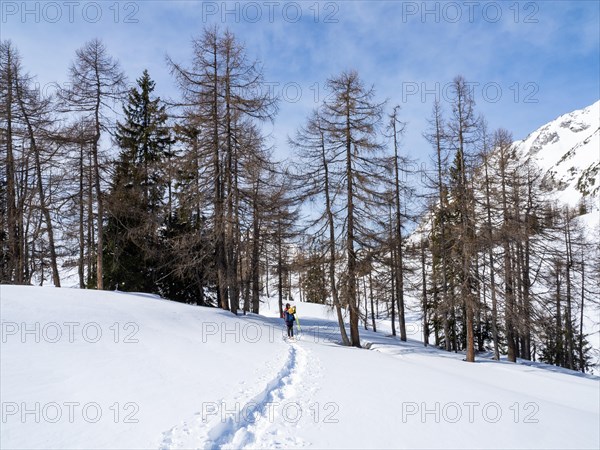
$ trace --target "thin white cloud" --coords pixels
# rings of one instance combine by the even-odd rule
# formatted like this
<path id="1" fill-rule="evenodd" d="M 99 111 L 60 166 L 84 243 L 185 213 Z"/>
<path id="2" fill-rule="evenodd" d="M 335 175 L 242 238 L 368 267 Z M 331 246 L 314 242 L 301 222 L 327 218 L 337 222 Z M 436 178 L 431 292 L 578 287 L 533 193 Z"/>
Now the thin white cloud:
<path id="1" fill-rule="evenodd" d="M 317 92 L 322 96 L 325 79 L 348 68 L 356 68 L 367 83 L 375 85 L 379 98 L 390 98 L 390 105 L 400 103 L 403 107 L 404 119 L 410 122 L 405 146 L 417 155 L 428 149 L 421 135 L 436 91 L 459 73 L 483 86 L 500 86 L 502 97 L 490 102 L 481 89 L 476 93 L 479 109 L 487 115 L 491 127 L 504 126 L 520 137 L 562 113 L 591 104 L 598 99 L 598 8 L 591 2 L 537 2 L 536 23 L 525 23 L 527 2 L 519 2 L 519 17 L 516 21 L 512 2 L 497 3 L 502 7 L 502 19 L 495 23 L 476 14 L 472 24 L 466 10 L 461 11 L 462 19 L 454 23 L 446 17 L 408 13 L 412 4 L 422 8 L 425 2 L 365 1 L 318 3 L 318 16 L 315 21 L 315 2 L 300 2 L 303 18 L 295 24 L 281 13 L 288 2 L 278 3 L 271 22 L 267 5 L 260 2 L 262 18 L 254 24 L 241 15 L 229 14 L 224 22 L 220 13 L 207 15 L 207 7 L 222 7 L 223 2 L 154 1 L 134 3 L 139 6 L 133 18 L 138 23 L 125 23 L 125 2 L 119 3 L 119 20 L 114 20 L 113 2 L 102 2 L 104 17 L 96 24 L 77 16 L 73 23 L 63 20 L 56 23 L 24 21 L 19 17 L 2 23 L 2 39 L 11 38 L 22 53 L 24 66 L 43 83 L 66 80 L 67 69 L 76 49 L 93 36 L 102 38 L 113 55 L 119 59 L 132 81 L 147 67 L 157 84 L 157 92 L 162 96 L 176 96 L 177 92 L 164 58 L 167 53 L 178 61 L 189 61 L 192 37 L 200 34 L 205 26 L 215 23 L 231 29 L 246 45 L 250 57 L 259 59 L 264 65 L 266 79 L 282 88 L 296 84 L 302 88 L 302 96 L 295 102 L 283 100 L 275 126 L 269 129 L 283 154 L 286 150 L 286 136 L 292 133 L 314 106 Z M 538 103 L 525 103 L 524 98 L 532 92 L 524 86 L 533 82 L 538 91 L 533 97 Z M 407 89 L 416 87 L 419 91 L 407 96 Z M 449 3 L 439 2 L 440 14 Z"/>

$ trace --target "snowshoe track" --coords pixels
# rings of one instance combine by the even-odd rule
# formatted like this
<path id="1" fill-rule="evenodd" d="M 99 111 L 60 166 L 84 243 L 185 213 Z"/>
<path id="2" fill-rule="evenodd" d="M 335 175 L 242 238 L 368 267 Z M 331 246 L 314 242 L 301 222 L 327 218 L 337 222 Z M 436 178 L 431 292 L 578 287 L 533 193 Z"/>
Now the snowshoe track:
<path id="1" fill-rule="evenodd" d="M 300 386 L 300 382 L 308 364 L 307 351 L 295 343 L 290 342 L 287 358 L 276 376 L 268 381 L 262 390 L 246 401 L 239 394 L 233 402 L 221 401 L 221 408 L 208 423 L 199 411 L 193 419 L 182 423 L 163 433 L 160 448 L 166 450 L 182 448 L 210 449 L 254 447 L 266 439 L 270 446 L 306 446 L 304 442 L 289 437 L 273 441 L 272 433 L 267 432 L 275 422 L 286 425 L 285 420 L 278 416 L 276 405 L 284 404 L 296 396 Z"/>

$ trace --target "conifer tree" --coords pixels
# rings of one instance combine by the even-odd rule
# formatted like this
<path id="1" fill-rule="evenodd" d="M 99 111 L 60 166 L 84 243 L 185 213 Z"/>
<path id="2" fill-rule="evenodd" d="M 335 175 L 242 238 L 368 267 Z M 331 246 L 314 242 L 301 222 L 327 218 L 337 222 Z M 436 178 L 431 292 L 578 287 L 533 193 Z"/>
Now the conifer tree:
<path id="1" fill-rule="evenodd" d="M 97 213 L 96 287 L 101 290 L 103 287 L 104 187 L 102 183 L 103 174 L 100 150 L 100 144 L 103 133 L 108 129 L 112 119 L 108 117 L 115 101 L 121 101 L 125 82 L 125 75 L 122 71 L 118 62 L 110 56 L 101 40 L 93 39 L 76 51 L 76 57 L 69 69 L 69 89 L 63 89 L 59 91 L 59 97 L 62 101 L 66 111 L 81 113 L 82 119 L 89 120 L 93 125 L 94 132 L 91 141 L 90 156 L 93 175 L 93 183 L 96 197 Z"/>
<path id="2" fill-rule="evenodd" d="M 146 70 L 137 81 L 137 86 L 131 89 L 128 96 L 128 102 L 124 108 L 125 122 L 117 124 L 116 140 L 121 150 L 107 203 L 108 219 L 105 235 L 105 278 L 107 286 L 113 287 L 117 284 L 126 290 L 156 291 L 156 277 L 159 260 L 159 242 L 158 229 L 165 221 L 162 208 L 166 185 L 162 167 L 164 157 L 172 141 L 167 124 L 167 115 L 160 99 L 152 96 L 155 85 Z"/>
<path id="3" fill-rule="evenodd" d="M 323 105 L 322 114 L 325 132 L 329 137 L 334 152 L 339 154 L 343 170 L 341 182 L 343 199 L 345 204 L 345 237 L 347 276 L 344 284 L 344 296 L 347 300 L 350 311 L 350 340 L 352 346 L 360 347 L 358 293 L 357 279 L 358 263 L 357 250 L 372 236 L 371 221 L 372 215 L 382 198 L 378 189 L 384 178 L 384 163 L 380 156 L 381 144 L 377 142 L 378 130 L 381 125 L 383 104 L 374 101 L 375 93 L 374 88 L 365 86 L 356 71 L 350 71 L 331 78 L 326 82 L 330 94 Z"/>

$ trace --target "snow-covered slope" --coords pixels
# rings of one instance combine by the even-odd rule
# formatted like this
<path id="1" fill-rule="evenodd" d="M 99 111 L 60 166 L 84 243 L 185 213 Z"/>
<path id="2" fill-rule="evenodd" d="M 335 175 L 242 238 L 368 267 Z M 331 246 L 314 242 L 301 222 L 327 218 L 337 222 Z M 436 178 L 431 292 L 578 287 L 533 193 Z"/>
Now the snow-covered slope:
<path id="1" fill-rule="evenodd" d="M 169 430 L 184 418 L 193 416 L 208 401 L 235 401 L 235 395 L 260 393 L 258 380 L 272 377 L 288 359 L 288 347 L 279 337 L 269 336 L 266 324 L 253 318 L 241 321 L 220 310 L 195 307 L 141 295 L 66 289 L 0 286 L 2 333 L 1 389 L 3 412 L 0 448 L 157 448 L 162 441 L 169 445 Z M 37 406 L 40 414 L 24 414 L 26 409 L 35 411 Z M 70 402 L 76 403 L 72 407 L 72 424 L 69 417 Z"/>
<path id="2" fill-rule="evenodd" d="M 515 143 L 518 152 L 524 158 L 530 158 L 545 172 L 544 183 L 546 187 L 556 192 L 557 198 L 563 202 L 575 207 L 583 196 L 593 197 L 597 198 L 600 194 L 600 100 L 591 106 L 563 115 L 533 132 L 523 140 Z"/>
<path id="3" fill-rule="evenodd" d="M 528 365 L 484 360 L 474 364 L 463 363 L 461 356 L 424 348 L 416 341 L 402 343 L 381 333 L 361 332 L 371 350 L 339 347 L 334 317 L 323 306 L 298 303 L 302 335 L 295 344 L 284 341 L 275 301 L 264 304 L 265 316 L 233 317 L 229 312 L 175 303 L 143 295 L 48 288 L 0 286 L 2 332 L 1 369 L 2 418 L 0 448 L 270 448 L 275 447 L 356 448 L 600 448 L 600 379 L 534 363 Z"/>

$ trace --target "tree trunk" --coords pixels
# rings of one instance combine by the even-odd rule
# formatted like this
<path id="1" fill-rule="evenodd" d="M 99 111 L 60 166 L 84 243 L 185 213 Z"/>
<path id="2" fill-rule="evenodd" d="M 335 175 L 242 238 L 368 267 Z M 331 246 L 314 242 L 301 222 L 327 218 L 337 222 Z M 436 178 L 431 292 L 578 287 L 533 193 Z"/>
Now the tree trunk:
<path id="1" fill-rule="evenodd" d="M 396 296 L 398 304 L 398 310 L 400 333 L 400 337 L 401 341 L 407 341 L 406 330 L 404 304 L 404 280 L 402 228 L 402 219 L 400 201 L 400 194 L 398 150 L 397 133 L 397 109 L 394 109 L 392 120 L 394 151 L 395 185 L 395 211 L 396 217 L 395 240 L 397 255 L 397 271 Z"/>
<path id="2" fill-rule="evenodd" d="M 363 292 L 365 304 L 364 322 L 364 326 L 365 330 L 368 330 L 368 315 L 369 317 L 368 306 L 369 300 L 367 294 L 367 290 L 366 281 L 365 277 L 362 277 L 363 283 Z M 359 304 L 360 306 L 360 302 L 359 300 Z M 359 306 L 359 310 L 360 312 L 360 308 Z M 359 296 L 360 298 L 360 293 Z"/>
<path id="3" fill-rule="evenodd" d="M 95 255 L 94 244 L 96 240 L 95 238 L 94 215 L 93 200 L 94 202 L 93 171 L 92 156 L 90 151 L 88 158 L 88 172 L 87 170 L 88 182 L 87 190 L 88 198 L 88 209 L 87 232 L 88 242 L 87 240 L 88 247 L 87 251 L 88 255 L 88 264 L 87 283 L 88 287 L 92 287 L 94 283 L 95 262 Z"/>
<path id="4" fill-rule="evenodd" d="M 488 253 L 490 268 L 490 284 L 492 307 L 492 321 L 491 325 L 494 348 L 494 359 L 499 361 L 500 357 L 498 327 L 498 317 L 495 276 L 494 255 L 493 251 L 494 247 L 493 230 L 491 216 L 490 185 L 490 181 L 488 173 L 488 155 L 486 155 L 484 162 L 485 184 L 486 203 L 487 223 Z"/>
<path id="5" fill-rule="evenodd" d="M 373 273 L 369 272 L 369 285 L 370 295 L 371 311 L 371 315 L 373 331 L 375 332 L 377 331 L 376 326 L 375 310 L 374 306 L 373 285 L 372 278 L 372 274 Z"/>
<path id="6" fill-rule="evenodd" d="M 348 260 L 347 289 L 348 298 L 350 309 L 350 321 L 351 345 L 357 347 L 361 347 L 359 332 L 359 312 L 357 307 L 356 290 L 356 255 L 354 247 L 354 201 L 352 157 L 350 133 L 350 117 L 348 112 L 347 118 L 346 155 L 347 198 L 347 209 L 348 213 L 347 222 L 347 256 Z"/>
<path id="7" fill-rule="evenodd" d="M 574 369 L 574 363 L 573 359 L 574 351 L 574 338 L 572 318 L 572 308 L 571 279 L 572 255 L 570 221 L 570 217 L 568 209 L 566 207 L 565 220 L 565 232 L 566 260 L 565 280 L 566 288 L 566 312 L 565 316 L 566 343 L 567 358 L 566 359 L 566 367 L 572 370 Z"/>
<path id="8" fill-rule="evenodd" d="M 212 93 L 212 112 L 211 116 L 212 128 L 212 137 L 213 155 L 212 159 L 213 167 L 214 199 L 215 231 L 215 254 L 220 304 L 221 309 L 230 309 L 227 286 L 227 274 L 225 244 L 224 228 L 223 191 L 221 172 L 219 130 L 219 115 L 218 111 L 219 99 L 219 89 L 218 80 L 219 80 L 217 56 L 218 52 L 216 39 L 216 35 L 211 49 L 213 58 L 212 67 L 212 83 L 211 87 Z"/>
<path id="9" fill-rule="evenodd" d="M 277 244 L 278 256 L 277 260 L 278 278 L 278 300 L 280 315 L 280 317 L 283 317 L 283 265 L 282 242 L 282 228 L 280 220 L 278 223 L 277 236 Z"/>
<path id="10" fill-rule="evenodd" d="M 7 152 L 6 163 L 7 191 L 7 209 L 9 260 L 8 261 L 8 279 L 16 284 L 23 284 L 23 273 L 19 271 L 20 262 L 22 258 L 20 250 L 20 234 L 18 226 L 16 199 L 15 176 L 15 168 L 13 148 L 13 118 L 12 114 L 13 96 L 13 86 L 15 74 L 13 72 L 13 57 L 12 50 L 10 47 L 7 51 L 7 74 L 6 118 L 6 132 L 7 136 L 6 141 Z"/>
<path id="11" fill-rule="evenodd" d="M 260 225 L 258 213 L 258 197 L 260 178 L 257 178 L 253 194 L 253 232 L 251 266 L 252 294 L 252 312 L 258 314 L 259 312 L 259 275 L 260 253 L 259 254 L 260 246 Z"/>
<path id="12" fill-rule="evenodd" d="M 580 311 L 578 352 L 579 352 L 579 369 L 583 373 L 585 373 L 585 361 L 583 343 L 583 329 L 584 311 L 585 289 L 585 258 L 584 247 L 582 244 L 581 249 L 581 304 Z"/>
<path id="13" fill-rule="evenodd" d="M 564 366 L 564 361 L 565 361 L 563 349 L 564 348 L 562 336 L 563 336 L 561 307 L 561 301 L 560 264 L 558 261 L 555 261 L 555 276 L 556 290 L 555 294 L 556 308 L 556 320 L 555 324 L 556 328 L 556 337 L 555 364 L 560 366 Z"/>
<path id="14" fill-rule="evenodd" d="M 508 206 L 506 167 L 508 159 L 507 150 L 504 142 L 504 146 L 501 146 L 500 163 L 501 187 L 503 219 L 503 233 L 502 240 L 504 256 L 504 261 L 505 307 L 506 336 L 508 353 L 507 357 L 509 362 L 516 362 L 517 355 L 516 348 L 514 324 L 515 319 L 514 300 L 513 275 L 510 244 L 510 230 Z"/>
<path id="15" fill-rule="evenodd" d="M 60 287 L 60 279 L 58 269 L 56 250 L 54 240 L 53 226 L 50 214 L 45 195 L 42 175 L 40 154 L 30 117 L 25 107 L 23 100 L 23 93 L 19 84 L 17 79 L 17 96 L 24 121 L 27 127 L 31 149 L 33 153 L 35 165 L 36 179 L 40 208 L 46 224 L 46 230 L 48 238 L 48 243 L 50 255 L 50 261 L 53 279 L 53 283 L 56 287 Z"/>
<path id="16" fill-rule="evenodd" d="M 84 146 L 83 142 L 80 142 L 79 169 L 79 245 L 79 251 L 78 272 L 80 289 L 84 289 L 86 286 L 84 271 L 85 261 L 85 245 L 84 222 L 84 180 L 85 176 L 84 169 Z"/>
<path id="17" fill-rule="evenodd" d="M 426 348 L 429 344 L 429 329 L 428 314 L 429 310 L 427 290 L 426 263 L 425 249 L 424 242 L 425 241 L 421 241 L 420 249 L 421 251 L 421 260 L 422 282 L 422 299 L 423 321 L 423 342 Z"/>
<path id="18" fill-rule="evenodd" d="M 439 251 L 442 261 L 442 307 L 445 351 L 451 351 L 451 343 L 449 318 L 450 308 L 454 306 L 449 304 L 448 299 L 447 262 L 446 248 L 444 241 L 446 237 L 446 219 L 445 215 L 446 203 L 446 197 L 444 193 L 442 154 L 442 146 L 443 130 L 440 104 L 436 102 L 434 106 L 435 133 L 434 140 L 436 149 L 437 167 L 437 185 L 440 204 L 440 225 L 442 238 L 438 241 Z"/>
<path id="19" fill-rule="evenodd" d="M 395 251 L 392 246 L 390 253 L 390 261 L 391 291 L 391 326 L 392 336 L 397 336 L 395 320 L 396 313 L 395 309 L 396 301 L 396 292 L 397 294 L 396 285 L 396 272 L 395 255 Z"/>
<path id="20" fill-rule="evenodd" d="M 335 308 L 342 340 L 342 344 L 346 346 L 351 345 L 346 331 L 344 322 L 336 284 L 335 270 L 336 262 L 336 246 L 334 220 L 333 213 L 331 207 L 331 203 L 329 187 L 329 178 L 328 165 L 325 152 L 325 148 L 323 144 L 323 137 L 321 134 L 321 145 L 324 169 L 324 182 L 325 190 L 326 210 L 329 232 L 329 273 L 330 287 L 334 308 Z"/>

